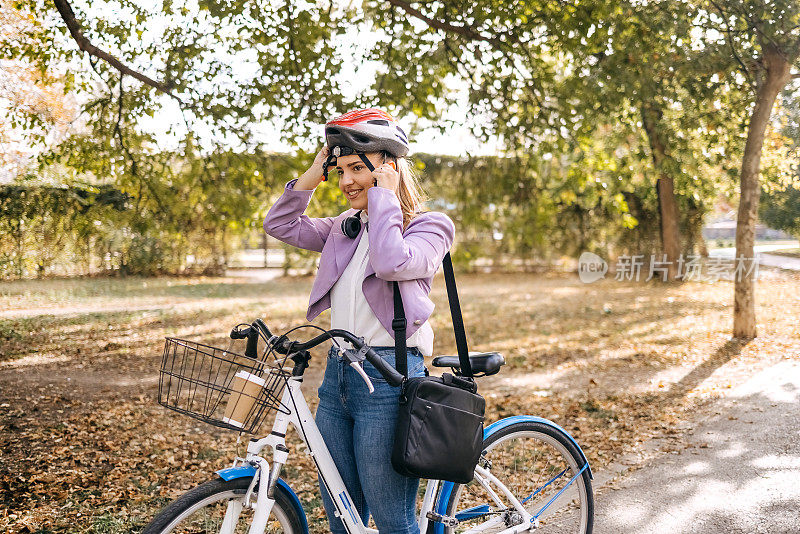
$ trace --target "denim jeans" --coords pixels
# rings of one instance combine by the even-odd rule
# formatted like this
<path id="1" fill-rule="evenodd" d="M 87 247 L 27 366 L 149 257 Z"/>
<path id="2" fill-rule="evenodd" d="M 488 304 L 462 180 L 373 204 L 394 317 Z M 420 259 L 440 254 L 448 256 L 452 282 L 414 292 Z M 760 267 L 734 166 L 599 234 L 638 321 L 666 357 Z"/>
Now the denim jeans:
<path id="1" fill-rule="evenodd" d="M 416 498 L 420 479 L 401 476 L 391 466 L 391 454 L 398 411 L 399 388 L 390 386 L 370 362 L 364 361 L 364 370 L 373 383 L 375 390 L 371 395 L 362 378 L 338 354 L 337 348 L 333 345 L 329 351 L 324 380 L 318 391 L 320 400 L 315 420 L 363 523 L 367 525 L 371 513 L 380 534 L 419 534 L 416 513 Z M 346 533 L 342 521 L 334 515 L 335 506 L 320 479 L 320 485 L 323 502 L 333 534 Z M 416 347 L 410 347 L 407 353 L 409 376 L 425 376 L 424 357 Z M 395 347 L 372 347 L 376 352 L 394 366 L 395 362 Z"/>

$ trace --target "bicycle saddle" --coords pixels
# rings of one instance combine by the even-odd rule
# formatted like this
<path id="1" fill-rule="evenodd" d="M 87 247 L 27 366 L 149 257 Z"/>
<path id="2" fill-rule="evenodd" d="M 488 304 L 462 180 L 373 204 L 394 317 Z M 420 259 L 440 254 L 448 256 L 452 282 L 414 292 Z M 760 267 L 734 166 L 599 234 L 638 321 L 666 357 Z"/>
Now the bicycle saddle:
<path id="1" fill-rule="evenodd" d="M 487 376 L 495 374 L 499 371 L 501 366 L 505 364 L 505 359 L 499 352 L 488 352 L 486 353 L 470 353 L 469 357 L 472 368 L 474 374 L 485 373 L 480 376 Z M 459 356 L 436 356 L 432 362 L 433 366 L 438 367 L 447 367 L 460 368 Z"/>

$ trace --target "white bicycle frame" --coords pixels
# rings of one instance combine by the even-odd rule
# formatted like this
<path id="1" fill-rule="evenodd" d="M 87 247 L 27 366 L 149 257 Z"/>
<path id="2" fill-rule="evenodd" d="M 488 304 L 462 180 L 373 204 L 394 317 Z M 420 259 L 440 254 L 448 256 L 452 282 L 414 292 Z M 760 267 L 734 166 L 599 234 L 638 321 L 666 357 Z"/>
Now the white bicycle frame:
<path id="1" fill-rule="evenodd" d="M 274 486 L 281 468 L 288 458 L 285 436 L 290 423 L 294 426 L 304 441 L 336 508 L 336 514 L 342 521 L 348 534 L 379 534 L 376 529 L 367 528 L 362 522 L 319 430 L 301 389 L 302 377 L 288 377 L 282 396 L 281 403 L 289 413 L 277 412 L 271 433 L 264 438 L 251 440 L 248 446 L 246 461 L 259 467 L 243 502 L 230 500 L 220 533 L 233 534 L 238 517 L 245 502 L 249 507 L 252 490 L 259 478 L 267 474 L 270 478 L 269 485 L 260 484 L 261 488 Z M 505 530 L 499 534 L 514 534 L 531 529 L 537 523 L 512 493 L 494 475 L 479 465 L 476 469 L 476 480 L 487 489 L 499 508 L 506 508 L 501 499 L 490 486 L 491 481 L 523 517 L 524 521 L 520 524 Z M 255 505 L 255 512 L 248 534 L 263 534 L 275 500 L 268 496 L 269 491 L 259 491 Z M 435 480 L 428 480 L 418 522 L 421 533 L 426 533 L 428 526 L 427 513 L 433 510 L 440 482 Z M 259 455 L 265 447 L 271 447 L 273 452 L 273 467 L 271 471 L 268 461 Z M 480 527 L 473 532 L 480 532 Z"/>

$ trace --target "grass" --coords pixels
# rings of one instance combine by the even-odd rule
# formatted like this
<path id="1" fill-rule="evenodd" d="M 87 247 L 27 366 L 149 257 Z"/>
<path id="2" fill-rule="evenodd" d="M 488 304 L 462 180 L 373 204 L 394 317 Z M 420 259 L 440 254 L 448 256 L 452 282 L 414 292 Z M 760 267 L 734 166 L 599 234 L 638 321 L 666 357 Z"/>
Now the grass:
<path id="1" fill-rule="evenodd" d="M 211 476 L 244 452 L 245 439 L 237 445 L 236 435 L 166 410 L 156 404 L 157 376 L 164 336 L 178 336 L 227 347 L 225 336 L 236 322 L 262 316 L 275 333 L 303 324 L 312 278 L 282 278 L 264 283 L 232 278 L 131 278 L 0 282 L 0 462 L 0 532 L 138 532 L 164 503 Z M 501 351 L 508 363 L 498 375 L 480 380 L 479 386 L 487 401 L 487 423 L 520 412 L 554 419 L 582 444 L 596 474 L 623 457 L 643 454 L 642 444 L 654 437 L 678 438 L 698 407 L 749 376 L 756 369 L 784 357 L 800 357 L 796 317 L 800 315 L 800 279 L 786 274 L 764 275 L 757 285 L 758 339 L 746 344 L 730 340 L 733 288 L 729 282 L 672 284 L 602 281 L 586 286 L 572 276 L 517 274 L 458 275 L 459 291 L 471 351 Z M 327 530 L 311 459 L 304 452 L 292 430 L 287 441 L 294 455 L 283 473 L 305 505 L 313 533 Z M 433 288 L 435 354 L 456 354 L 444 283 L 440 275 Z M 313 407 L 326 351 L 324 346 L 314 349 L 305 391 Z M 330 312 L 325 312 L 312 323 L 326 328 Z M 296 333 L 302 340 L 317 334 L 307 329 Z"/>

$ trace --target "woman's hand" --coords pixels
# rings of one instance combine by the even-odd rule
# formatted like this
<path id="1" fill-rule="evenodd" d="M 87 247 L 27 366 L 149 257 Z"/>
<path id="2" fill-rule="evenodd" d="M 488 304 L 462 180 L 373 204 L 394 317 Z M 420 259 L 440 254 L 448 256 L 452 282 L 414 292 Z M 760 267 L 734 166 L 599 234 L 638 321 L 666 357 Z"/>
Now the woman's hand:
<path id="1" fill-rule="evenodd" d="M 294 189 L 301 190 L 310 190 L 314 189 L 322 182 L 324 177 L 322 168 L 324 163 L 327 160 L 330 150 L 326 144 L 317 154 L 311 166 L 298 180 L 295 184 Z"/>
<path id="2" fill-rule="evenodd" d="M 322 167 L 328 156 L 330 152 L 330 148 L 325 144 L 315 157 L 315 158 L 312 164 L 312 168 L 316 166 L 319 167 L 321 174 Z"/>
<path id="3" fill-rule="evenodd" d="M 372 174 L 376 181 L 376 185 L 382 187 L 386 188 L 396 193 L 399 183 L 400 177 L 395 167 L 393 162 L 386 162 L 375 169 Z"/>

